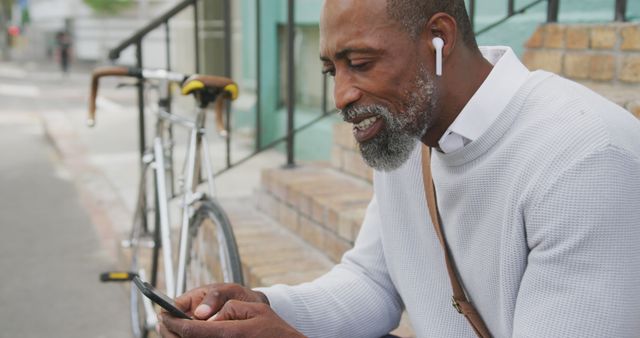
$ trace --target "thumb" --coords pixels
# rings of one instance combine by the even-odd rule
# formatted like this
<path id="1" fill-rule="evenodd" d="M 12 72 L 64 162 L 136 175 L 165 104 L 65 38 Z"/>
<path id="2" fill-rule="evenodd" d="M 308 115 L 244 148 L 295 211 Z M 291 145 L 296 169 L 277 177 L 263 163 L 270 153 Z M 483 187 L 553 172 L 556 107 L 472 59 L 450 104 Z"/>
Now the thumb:
<path id="1" fill-rule="evenodd" d="M 213 314 L 219 311 L 219 310 L 228 299 L 225 294 L 220 292 L 216 289 L 208 291 L 198 306 L 194 309 L 194 316 L 199 319 L 207 319 Z"/>

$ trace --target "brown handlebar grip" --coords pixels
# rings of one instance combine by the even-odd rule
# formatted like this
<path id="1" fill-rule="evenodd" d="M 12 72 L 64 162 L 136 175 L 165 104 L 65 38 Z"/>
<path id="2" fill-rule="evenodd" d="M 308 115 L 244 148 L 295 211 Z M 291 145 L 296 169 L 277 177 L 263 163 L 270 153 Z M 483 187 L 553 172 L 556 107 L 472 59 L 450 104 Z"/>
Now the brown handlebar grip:
<path id="1" fill-rule="evenodd" d="M 140 71 L 134 68 L 125 67 L 119 66 L 110 66 L 108 67 L 100 67 L 94 70 L 92 75 L 91 88 L 89 100 L 89 111 L 87 123 L 89 127 L 93 127 L 95 124 L 96 102 L 97 94 L 98 90 L 99 80 L 101 77 L 110 76 L 124 76 L 139 77 Z"/>

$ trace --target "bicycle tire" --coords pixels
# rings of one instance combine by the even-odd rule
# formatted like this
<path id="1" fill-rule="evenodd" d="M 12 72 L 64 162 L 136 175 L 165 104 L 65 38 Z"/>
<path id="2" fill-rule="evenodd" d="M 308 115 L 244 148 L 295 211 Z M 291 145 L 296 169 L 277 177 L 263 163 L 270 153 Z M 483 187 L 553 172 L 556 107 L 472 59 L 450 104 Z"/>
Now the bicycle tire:
<path id="1" fill-rule="evenodd" d="M 187 290 L 206 284 L 217 283 L 236 283 L 244 286 L 241 262 L 234 234 L 229 220 L 223 209 L 216 201 L 206 198 L 200 202 L 190 222 L 188 249 L 188 254 L 185 271 L 186 275 L 185 281 Z"/>
<path id="2" fill-rule="evenodd" d="M 137 273 L 143 279 L 149 282 L 155 286 L 157 279 L 159 240 L 157 213 L 157 199 L 155 186 L 151 184 L 152 179 L 149 174 L 150 172 L 148 165 L 143 170 L 141 175 L 136 210 L 134 217 L 134 222 L 130 239 L 131 257 L 130 271 Z M 130 283 L 130 313 L 132 333 L 135 338 L 148 338 L 149 332 L 153 329 L 151 324 L 147 322 L 147 312 L 144 307 L 144 296 L 133 283 Z M 153 202 L 154 208 L 148 207 Z"/>

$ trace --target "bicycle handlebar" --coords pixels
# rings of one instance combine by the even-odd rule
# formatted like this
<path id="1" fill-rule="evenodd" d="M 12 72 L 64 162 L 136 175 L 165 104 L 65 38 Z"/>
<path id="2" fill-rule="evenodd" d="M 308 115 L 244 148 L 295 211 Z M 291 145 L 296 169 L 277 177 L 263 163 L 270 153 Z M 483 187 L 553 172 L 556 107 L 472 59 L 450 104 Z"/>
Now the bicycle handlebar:
<path id="1" fill-rule="evenodd" d="M 222 98 L 236 99 L 238 95 L 238 88 L 236 83 L 231 79 L 218 76 L 196 74 L 189 76 L 181 73 L 173 72 L 161 69 L 154 70 L 150 69 L 143 69 L 132 67 L 113 66 L 109 67 L 100 67 L 93 71 L 89 104 L 89 114 L 87 122 L 89 127 L 95 126 L 96 102 L 99 83 L 99 78 L 107 76 L 134 77 L 140 79 L 163 80 L 167 80 L 181 85 L 183 95 L 187 95 L 192 93 L 196 94 L 196 99 L 203 109 L 211 102 L 216 101 L 216 108 L 215 106 L 216 117 L 219 127 L 223 126 L 222 119 L 222 115 L 223 105 Z M 218 94 L 222 94 L 218 99 Z"/>
<path id="2" fill-rule="evenodd" d="M 89 114 L 88 118 L 87 123 L 89 127 L 93 127 L 95 124 L 96 100 L 97 96 L 99 81 L 100 77 L 111 76 L 121 76 L 141 78 L 142 74 L 141 69 L 127 67 L 117 66 L 112 66 L 110 67 L 100 67 L 94 70 L 92 75 L 90 96 L 89 99 Z"/>
<path id="3" fill-rule="evenodd" d="M 108 76 L 131 77 L 140 79 L 163 80 L 179 83 L 180 85 L 187 79 L 187 75 L 180 73 L 163 70 L 142 69 L 134 67 L 112 66 L 107 67 L 100 67 L 94 70 L 92 75 L 91 90 L 89 100 L 89 115 L 87 123 L 92 128 L 95 124 L 96 101 L 100 78 Z"/>

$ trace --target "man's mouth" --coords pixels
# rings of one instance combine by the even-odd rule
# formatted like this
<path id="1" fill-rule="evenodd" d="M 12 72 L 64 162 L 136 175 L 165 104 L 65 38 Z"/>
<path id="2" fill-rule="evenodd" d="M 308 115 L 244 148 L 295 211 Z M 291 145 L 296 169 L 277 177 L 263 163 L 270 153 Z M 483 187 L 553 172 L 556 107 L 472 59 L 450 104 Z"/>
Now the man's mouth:
<path id="1" fill-rule="evenodd" d="M 349 122 L 354 123 L 353 132 L 354 136 L 357 141 L 361 143 L 369 140 L 375 137 L 382 129 L 384 125 L 384 120 L 380 115 L 375 115 L 362 118 L 357 118 Z"/>

